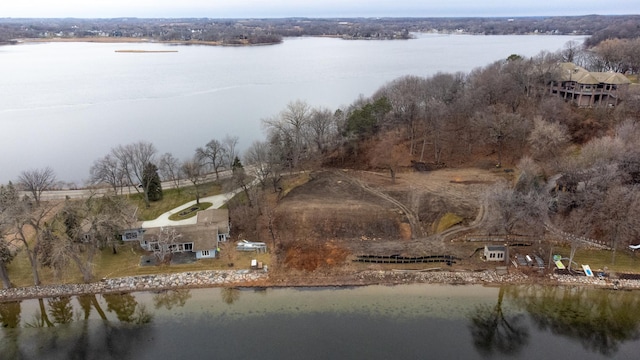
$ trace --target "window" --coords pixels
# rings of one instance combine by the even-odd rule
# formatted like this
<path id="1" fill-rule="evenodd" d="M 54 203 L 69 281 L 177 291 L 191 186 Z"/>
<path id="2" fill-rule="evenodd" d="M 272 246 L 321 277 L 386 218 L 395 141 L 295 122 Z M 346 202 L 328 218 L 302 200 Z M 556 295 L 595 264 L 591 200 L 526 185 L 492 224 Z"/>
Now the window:
<path id="1" fill-rule="evenodd" d="M 208 250 L 203 250 L 202 252 L 202 256 L 210 256 L 210 251 Z"/>
<path id="2" fill-rule="evenodd" d="M 184 246 L 184 251 L 193 251 L 193 243 L 185 243 Z"/>

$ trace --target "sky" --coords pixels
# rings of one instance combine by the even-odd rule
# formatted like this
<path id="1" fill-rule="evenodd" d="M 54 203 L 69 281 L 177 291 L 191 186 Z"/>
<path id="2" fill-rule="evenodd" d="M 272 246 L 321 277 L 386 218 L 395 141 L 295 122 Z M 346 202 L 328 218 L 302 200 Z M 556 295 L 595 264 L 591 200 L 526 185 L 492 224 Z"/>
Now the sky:
<path id="1" fill-rule="evenodd" d="M 10 17 L 15 18 L 31 17 L 42 18 L 70 17 L 79 18 L 103 18 L 126 17 L 151 18 L 165 17 L 169 18 L 192 17 L 223 18 L 270 18 L 293 17 L 469 17 L 504 16 L 508 17 L 525 16 L 554 16 L 598 14 L 602 15 L 629 14 L 640 14 L 640 4 L 639 0 L 510 0 L 427 0 L 57 0 L 2 0 L 0 6 L 0 18 Z"/>

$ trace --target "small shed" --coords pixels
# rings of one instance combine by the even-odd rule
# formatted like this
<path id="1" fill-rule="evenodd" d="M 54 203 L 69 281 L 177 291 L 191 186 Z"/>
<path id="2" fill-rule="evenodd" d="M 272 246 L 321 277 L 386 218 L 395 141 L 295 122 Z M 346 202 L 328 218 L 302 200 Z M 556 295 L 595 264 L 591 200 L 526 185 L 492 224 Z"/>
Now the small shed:
<path id="1" fill-rule="evenodd" d="M 498 245 L 485 245 L 484 250 L 484 258 L 488 261 L 505 261 L 506 253 L 506 246 Z"/>

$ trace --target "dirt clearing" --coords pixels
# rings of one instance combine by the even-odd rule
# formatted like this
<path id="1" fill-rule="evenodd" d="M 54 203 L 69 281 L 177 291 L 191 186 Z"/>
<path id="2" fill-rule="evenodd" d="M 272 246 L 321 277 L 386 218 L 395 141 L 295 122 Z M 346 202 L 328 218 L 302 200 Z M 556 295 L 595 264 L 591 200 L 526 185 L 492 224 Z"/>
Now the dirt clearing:
<path id="1" fill-rule="evenodd" d="M 400 173 L 394 184 L 386 173 L 367 172 L 347 170 L 328 170 L 313 173 L 309 182 L 290 191 L 278 204 L 275 210 L 273 223 L 280 261 L 297 269 L 311 270 L 324 266 L 346 264 L 356 255 L 371 254 L 384 255 L 399 254 L 411 256 L 454 254 L 458 253 L 467 257 L 471 249 L 455 249 L 442 243 L 435 234 L 438 221 L 447 214 L 454 214 L 462 219 L 462 223 L 469 223 L 475 219 L 485 191 L 491 184 L 504 179 L 506 174 L 500 170 L 462 169 L 445 169 L 426 173 L 414 172 Z"/>

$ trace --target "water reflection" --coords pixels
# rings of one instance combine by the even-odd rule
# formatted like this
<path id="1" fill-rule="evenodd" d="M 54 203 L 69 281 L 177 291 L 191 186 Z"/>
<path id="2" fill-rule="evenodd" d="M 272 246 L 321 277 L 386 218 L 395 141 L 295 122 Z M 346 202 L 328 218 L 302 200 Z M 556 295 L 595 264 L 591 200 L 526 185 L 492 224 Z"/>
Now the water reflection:
<path id="1" fill-rule="evenodd" d="M 170 310 L 175 306 L 182 307 L 186 304 L 187 300 L 191 298 L 190 290 L 186 289 L 178 289 L 176 290 L 168 290 L 159 292 L 155 294 L 153 298 L 154 308 L 159 309 L 164 307 L 165 309 Z"/>
<path id="2" fill-rule="evenodd" d="M 230 287 L 224 287 L 226 288 L 222 288 L 220 293 L 222 298 L 223 302 L 229 305 L 233 304 L 235 301 L 239 300 L 240 296 L 240 291 L 238 288 Z"/>
<path id="3" fill-rule="evenodd" d="M 153 315 L 147 311 L 145 304 L 139 304 L 131 293 L 125 293 L 123 294 L 105 294 L 103 297 L 108 305 L 107 310 L 116 314 L 118 320 L 126 323 L 141 324 L 145 324 L 152 321 Z"/>
<path id="4" fill-rule="evenodd" d="M 14 328 L 18 326 L 20 322 L 21 306 L 21 302 L 17 301 L 11 302 L 0 302 L 0 325 L 4 328 Z"/>
<path id="5" fill-rule="evenodd" d="M 46 299 L 49 307 L 49 313 L 52 318 L 55 324 L 65 324 L 70 323 L 73 319 L 73 308 L 71 304 L 71 297 L 58 297 Z"/>
<path id="6" fill-rule="evenodd" d="M 259 354 L 265 359 L 298 358 L 353 358 L 366 353 L 371 358 L 415 358 L 410 355 L 430 353 L 435 358 L 503 358 L 536 359 L 567 351 L 583 359 L 610 357 L 625 358 L 640 351 L 640 294 L 636 292 L 618 292 L 579 288 L 528 286 L 506 286 L 498 288 L 409 285 L 410 286 L 304 290 L 282 289 L 261 289 L 257 291 L 243 291 L 237 288 L 163 291 L 154 293 L 131 293 L 64 297 L 0 303 L 0 358 L 47 359 L 101 359 L 205 358 L 214 350 L 222 358 L 246 358 Z M 244 341 L 250 335 L 250 344 Z"/>
<path id="7" fill-rule="evenodd" d="M 1 353 L 8 358 L 17 359 L 24 357 L 20 351 L 19 341 L 20 337 L 20 330 L 17 329 L 20 323 L 21 316 L 21 302 L 16 301 L 14 302 L 10 302 L 0 303 L 0 324 L 3 329 L 3 337 L 1 338 L 0 347 Z"/>
<path id="8" fill-rule="evenodd" d="M 491 355 L 497 352 L 510 355 L 518 354 L 527 343 L 529 336 L 529 332 L 524 322 L 524 315 L 520 313 L 508 315 L 503 311 L 503 303 L 505 288 L 501 287 L 499 291 L 497 302 L 495 306 L 481 305 L 477 306 L 470 316 L 471 320 L 471 331 L 475 346 L 480 354 L 487 356 Z"/>
<path id="9" fill-rule="evenodd" d="M 625 342 L 638 340 L 640 333 L 640 295 L 636 292 L 621 292 L 608 290 L 590 289 L 582 287 L 560 287 L 523 286 L 519 287 L 507 287 L 507 296 L 511 298 L 517 306 L 525 310 L 539 329 L 547 331 L 579 341 L 584 348 L 590 351 L 609 356 L 617 353 L 620 345 Z"/>

